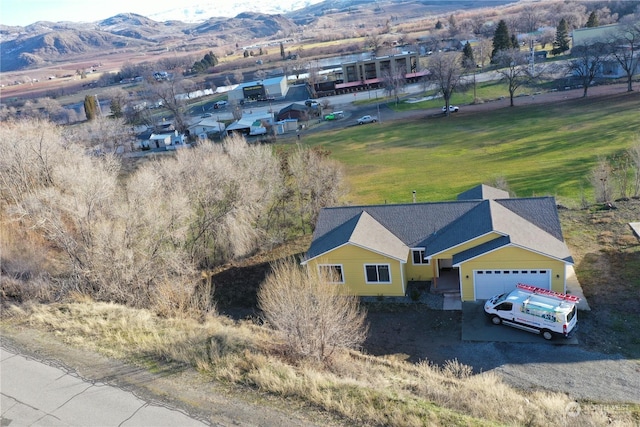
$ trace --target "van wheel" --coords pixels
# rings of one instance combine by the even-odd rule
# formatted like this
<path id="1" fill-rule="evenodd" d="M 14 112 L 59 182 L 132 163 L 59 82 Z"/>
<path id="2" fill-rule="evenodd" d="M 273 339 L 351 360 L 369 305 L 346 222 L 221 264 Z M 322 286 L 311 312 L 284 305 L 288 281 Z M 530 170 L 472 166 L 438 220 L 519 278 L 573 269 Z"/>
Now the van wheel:
<path id="1" fill-rule="evenodd" d="M 543 338 L 546 340 L 551 340 L 553 338 L 553 334 L 548 330 L 543 330 L 542 333 Z"/>
<path id="2" fill-rule="evenodd" d="M 498 316 L 492 316 L 491 321 L 494 325 L 500 325 L 502 322 L 501 318 Z"/>

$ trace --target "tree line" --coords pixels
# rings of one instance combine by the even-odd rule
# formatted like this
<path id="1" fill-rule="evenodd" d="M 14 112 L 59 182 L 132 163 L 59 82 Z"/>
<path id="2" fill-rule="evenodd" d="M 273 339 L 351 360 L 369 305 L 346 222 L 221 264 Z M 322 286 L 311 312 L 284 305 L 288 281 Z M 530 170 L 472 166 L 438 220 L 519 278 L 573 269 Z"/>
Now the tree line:
<path id="1" fill-rule="evenodd" d="M 102 300 L 142 307 L 157 307 L 169 311 L 188 308 L 201 280 L 200 271 L 249 255 L 260 249 L 278 244 L 292 237 L 311 232 L 320 207 L 336 204 L 344 189 L 341 167 L 323 152 L 296 146 L 290 150 L 274 151 L 271 147 L 247 144 L 243 137 L 233 136 L 221 144 L 203 143 L 189 150 L 180 150 L 173 155 L 146 161 L 133 168 L 121 157 L 90 149 L 86 134 L 58 126 L 43 120 L 7 121 L 3 127 L 0 147 L 4 153 L 0 161 L 0 200 L 2 204 L 2 227 L 8 237 L 2 256 L 3 276 L 28 286 L 28 282 L 50 290 L 49 294 L 58 297 L 74 292 Z"/>

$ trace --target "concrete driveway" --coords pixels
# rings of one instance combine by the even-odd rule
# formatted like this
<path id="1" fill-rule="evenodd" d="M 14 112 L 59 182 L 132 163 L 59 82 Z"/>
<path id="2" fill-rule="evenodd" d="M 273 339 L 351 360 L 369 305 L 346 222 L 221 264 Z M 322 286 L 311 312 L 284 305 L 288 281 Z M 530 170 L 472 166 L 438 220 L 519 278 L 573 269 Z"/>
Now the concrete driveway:
<path id="1" fill-rule="evenodd" d="M 479 301 L 475 302 L 462 302 L 462 320 L 461 337 L 462 341 L 491 342 L 530 343 L 556 345 L 578 345 L 577 333 L 570 339 L 555 337 L 554 339 L 547 341 L 540 335 L 532 333 L 508 326 L 502 325 L 493 325 L 484 313 L 484 301 Z"/>

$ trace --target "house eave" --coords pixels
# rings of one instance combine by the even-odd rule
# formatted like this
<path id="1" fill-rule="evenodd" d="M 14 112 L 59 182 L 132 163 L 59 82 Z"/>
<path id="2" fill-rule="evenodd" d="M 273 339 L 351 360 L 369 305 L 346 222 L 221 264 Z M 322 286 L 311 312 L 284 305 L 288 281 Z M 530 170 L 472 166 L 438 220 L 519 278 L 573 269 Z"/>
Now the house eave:
<path id="1" fill-rule="evenodd" d="M 554 260 L 563 262 L 566 265 L 574 265 L 574 262 L 569 260 L 556 257 L 531 248 L 516 244 L 512 243 L 509 243 L 504 245 L 482 253 L 464 260 L 464 261 L 453 264 L 453 267 L 459 268 L 465 263 L 478 258 L 508 247 L 512 247 L 522 249 Z"/>
<path id="2" fill-rule="evenodd" d="M 492 231 L 479 235 L 473 238 L 455 245 L 426 256 L 426 258 L 437 258 L 437 256 L 445 252 L 452 251 L 459 247 L 467 244 L 472 242 L 477 239 L 494 234 L 504 237 L 508 237 L 509 236 L 498 231 L 492 230 Z"/>
<path id="3" fill-rule="evenodd" d="M 407 259 L 398 258 L 398 257 L 388 254 L 382 252 L 359 244 L 349 241 L 335 247 L 311 258 L 303 260 L 300 265 L 306 265 L 311 261 L 323 257 L 324 255 L 346 246 L 354 246 L 368 251 L 397 261 L 401 263 L 406 263 Z"/>

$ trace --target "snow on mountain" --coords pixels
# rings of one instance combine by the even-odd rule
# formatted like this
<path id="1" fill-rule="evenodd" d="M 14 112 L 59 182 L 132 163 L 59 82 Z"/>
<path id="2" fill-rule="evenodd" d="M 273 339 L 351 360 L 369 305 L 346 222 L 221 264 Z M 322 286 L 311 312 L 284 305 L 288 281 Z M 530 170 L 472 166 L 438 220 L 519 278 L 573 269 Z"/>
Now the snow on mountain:
<path id="1" fill-rule="evenodd" d="M 265 1 L 245 0 L 236 0 L 234 1 L 221 1 L 201 3 L 148 14 L 147 16 L 156 21 L 163 21 L 178 20 L 183 22 L 192 23 L 202 22 L 207 20 L 212 17 L 234 17 L 243 12 L 256 12 L 268 14 L 283 14 L 322 2 L 324 0 L 273 0 Z"/>

